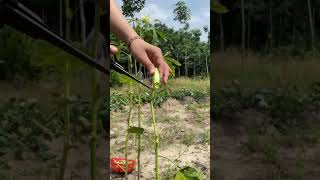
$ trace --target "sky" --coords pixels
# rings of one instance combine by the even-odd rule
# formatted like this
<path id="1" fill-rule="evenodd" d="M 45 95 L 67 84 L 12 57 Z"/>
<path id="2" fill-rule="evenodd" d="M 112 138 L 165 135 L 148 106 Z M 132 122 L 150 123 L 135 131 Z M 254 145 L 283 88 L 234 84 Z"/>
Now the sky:
<path id="1" fill-rule="evenodd" d="M 175 7 L 175 3 L 179 0 L 146 0 L 145 6 L 135 17 L 150 16 L 151 20 L 159 19 L 163 23 L 164 23 L 169 27 L 171 27 L 177 30 L 183 26 L 178 22 L 174 21 L 174 16 L 173 11 Z M 201 30 L 202 34 L 201 39 L 203 41 L 207 41 L 207 35 L 204 33 L 203 28 L 206 24 L 210 29 L 210 0 L 185 0 L 186 4 L 190 8 L 192 16 L 189 22 L 191 30 L 195 28 Z M 117 0 L 118 5 L 120 8 L 122 4 L 122 0 Z"/>

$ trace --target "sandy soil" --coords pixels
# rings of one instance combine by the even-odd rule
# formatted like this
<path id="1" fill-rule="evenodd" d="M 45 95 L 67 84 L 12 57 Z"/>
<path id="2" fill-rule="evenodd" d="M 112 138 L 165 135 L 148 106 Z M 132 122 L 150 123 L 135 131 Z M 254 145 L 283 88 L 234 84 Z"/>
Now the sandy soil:
<path id="1" fill-rule="evenodd" d="M 188 97 L 180 102 L 174 99 L 169 99 L 159 107 L 156 108 L 155 113 L 157 124 L 158 133 L 160 137 L 159 152 L 159 170 L 162 177 L 167 173 L 172 161 L 178 160 L 178 164 L 182 167 L 188 165 L 195 167 L 202 171 L 208 180 L 210 176 L 210 158 L 209 160 L 210 150 L 209 139 L 208 140 L 201 139 L 200 135 L 207 134 L 209 138 L 210 127 L 209 110 L 209 100 L 199 104 L 194 102 L 192 98 Z M 151 119 L 149 103 L 142 106 L 142 125 L 145 131 L 141 141 L 142 148 L 141 157 L 142 170 L 141 173 L 141 179 L 155 179 L 154 174 L 154 163 L 153 140 L 153 127 Z M 111 145 L 111 157 L 124 157 L 124 145 L 127 114 L 128 106 L 124 112 L 112 112 L 111 117 L 111 128 L 112 132 Z M 131 137 L 129 158 L 136 159 L 137 153 L 132 144 L 134 144 L 134 137 Z M 132 121 L 137 125 L 137 110 L 134 108 Z M 111 179 L 123 179 L 123 175 L 112 174 Z M 129 179 L 136 179 L 136 172 L 129 175 Z"/>

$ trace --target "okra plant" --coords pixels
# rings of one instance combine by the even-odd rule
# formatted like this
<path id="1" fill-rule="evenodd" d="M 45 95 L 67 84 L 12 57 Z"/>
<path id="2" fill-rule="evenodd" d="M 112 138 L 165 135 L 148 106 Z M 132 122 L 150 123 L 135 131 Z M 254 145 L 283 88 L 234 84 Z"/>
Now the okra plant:
<path id="1" fill-rule="evenodd" d="M 158 163 L 158 151 L 159 139 L 156 126 L 156 122 L 154 112 L 154 108 L 155 90 L 158 89 L 160 86 L 160 77 L 159 72 L 157 68 L 155 68 L 155 72 L 152 78 L 152 88 L 153 86 L 152 95 L 152 100 L 150 104 L 151 106 L 151 113 L 153 122 L 154 132 L 154 143 L 155 161 L 155 175 L 157 180 L 161 179 L 160 178 L 159 176 Z"/>
<path id="2" fill-rule="evenodd" d="M 128 82 L 129 86 L 129 109 L 127 121 L 127 131 L 125 143 L 125 160 L 126 158 L 125 167 L 125 179 L 129 178 L 127 172 L 128 168 L 128 164 L 127 160 L 128 154 L 128 150 L 129 134 L 135 134 L 138 138 L 137 156 L 138 164 L 138 179 L 140 179 L 141 172 L 140 155 L 141 147 L 140 149 L 141 141 L 141 134 L 143 134 L 144 130 L 141 126 L 141 91 L 139 88 L 138 97 L 138 126 L 134 127 L 132 120 L 132 114 L 131 116 L 133 105 L 133 94 L 131 85 L 131 81 Z M 129 19 L 129 22 L 133 22 L 136 24 L 135 29 L 142 38 L 146 41 L 156 45 L 161 40 L 165 40 L 165 34 L 155 28 L 150 22 L 150 17 L 146 16 L 139 19 Z M 155 164 L 155 178 L 158 180 L 160 179 L 159 173 L 158 160 L 158 152 L 159 140 L 154 112 L 155 98 L 155 92 L 161 85 L 160 81 L 160 77 L 158 69 L 156 68 L 151 80 L 153 89 L 152 90 L 152 96 L 150 104 L 151 115 L 153 123 L 154 133 L 154 142 Z M 131 55 L 126 47 L 121 41 L 113 36 L 111 36 L 112 44 L 116 45 L 119 51 L 116 55 L 120 62 L 121 63 L 128 63 L 128 70 L 130 73 L 134 73 L 142 79 L 143 79 L 143 74 L 140 67 L 139 72 L 136 65 L 133 65 L 133 60 Z M 171 52 L 166 52 L 164 55 L 164 59 L 169 66 L 173 73 L 175 66 L 180 66 L 180 63 L 174 59 L 169 57 Z M 124 59 L 127 62 L 123 62 Z M 135 72 L 132 70 L 135 69 Z M 144 69 L 145 75 L 146 73 Z"/>

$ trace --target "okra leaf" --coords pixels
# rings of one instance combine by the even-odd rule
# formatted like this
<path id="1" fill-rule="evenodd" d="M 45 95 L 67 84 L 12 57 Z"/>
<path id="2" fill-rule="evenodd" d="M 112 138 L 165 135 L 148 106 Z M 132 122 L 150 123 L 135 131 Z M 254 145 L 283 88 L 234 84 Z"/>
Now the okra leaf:
<path id="1" fill-rule="evenodd" d="M 143 128 L 135 127 L 130 127 L 128 130 L 129 133 L 134 133 L 139 135 L 143 134 L 144 130 Z"/>
<path id="2" fill-rule="evenodd" d="M 188 166 L 184 168 L 179 170 L 175 176 L 174 180 L 203 180 L 204 178 L 203 179 L 203 174 L 201 172 L 194 168 Z"/>

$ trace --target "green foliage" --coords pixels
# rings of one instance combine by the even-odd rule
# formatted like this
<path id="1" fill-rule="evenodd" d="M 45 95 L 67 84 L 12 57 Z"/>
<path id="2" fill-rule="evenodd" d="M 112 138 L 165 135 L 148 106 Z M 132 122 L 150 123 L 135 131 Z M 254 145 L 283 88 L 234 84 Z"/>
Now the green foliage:
<path id="1" fill-rule="evenodd" d="M 121 86 L 125 84 L 129 84 L 129 83 L 131 79 L 128 77 L 124 75 L 117 72 L 111 71 L 110 76 L 111 85 L 112 87 L 115 86 Z"/>
<path id="2" fill-rule="evenodd" d="M 123 0 L 123 4 L 121 8 L 122 8 L 123 14 L 128 17 L 134 17 L 134 14 L 139 12 L 143 9 L 145 4 L 145 0 Z"/>
<path id="3" fill-rule="evenodd" d="M 309 124 L 301 119 L 306 107 L 312 108 L 313 107 L 318 107 L 318 98 L 320 93 L 318 83 L 314 83 L 308 91 L 302 91 L 293 86 L 282 89 L 245 89 L 241 87 L 239 81 L 235 81 L 225 87 L 214 93 L 213 109 L 215 118 L 218 121 L 226 117 L 230 117 L 237 112 L 240 112 L 245 109 L 253 109 L 264 114 L 268 119 L 264 120 L 265 125 L 257 127 L 262 130 L 271 126 L 281 133 L 286 133 L 288 129 L 297 128 L 306 128 Z"/>
<path id="4" fill-rule="evenodd" d="M 116 111 L 120 109 L 120 110 L 124 108 L 124 106 L 128 105 L 129 103 L 129 98 L 123 95 L 124 94 L 117 93 L 113 93 L 110 97 L 110 110 L 112 111 Z"/>
<path id="5" fill-rule="evenodd" d="M 144 130 L 143 128 L 135 127 L 129 127 L 129 129 L 127 131 L 130 133 L 136 134 L 140 135 L 143 134 Z"/>
<path id="6" fill-rule="evenodd" d="M 176 174 L 174 178 L 174 180 L 203 180 L 204 178 L 202 172 L 201 172 L 194 168 L 189 166 L 185 167 L 179 170 Z"/>
<path id="7" fill-rule="evenodd" d="M 195 144 L 196 136 L 195 134 L 184 134 L 181 141 L 183 145 L 184 144 L 188 146 Z"/>
<path id="8" fill-rule="evenodd" d="M 154 102 L 155 106 L 159 106 L 169 98 L 175 98 L 173 99 L 183 100 L 183 98 L 187 96 L 192 97 L 198 102 L 203 100 L 210 95 L 208 91 L 201 91 L 189 89 L 180 89 L 178 90 L 171 91 L 167 90 L 161 90 L 157 91 L 157 95 L 154 100 Z M 129 94 L 113 93 L 110 98 L 110 105 L 111 111 L 115 111 L 120 110 L 125 108 L 123 107 L 129 104 Z M 144 103 L 150 102 L 152 95 L 150 92 L 146 91 L 142 93 L 141 94 L 141 102 Z M 138 104 L 138 100 L 139 96 L 135 94 L 133 94 L 133 104 Z"/>
<path id="9" fill-rule="evenodd" d="M 175 15 L 174 20 L 179 22 L 183 24 L 187 24 L 188 22 L 191 18 L 191 11 L 187 6 L 185 1 L 180 1 L 182 0 L 178 1 L 175 5 L 175 8 L 173 12 Z"/>
<path id="10" fill-rule="evenodd" d="M 51 140 L 54 136 L 54 132 L 50 130 L 47 126 L 49 119 L 40 112 L 38 103 L 36 99 L 10 99 L 10 101 L 3 106 L 0 111 L 1 111 L 0 117 L 1 121 L 0 134 L 1 134 L 0 143 L 1 150 L 0 154 L 5 154 L 10 152 L 14 153 L 16 160 L 23 160 L 23 152 L 32 152 L 37 153 L 46 148 L 45 140 Z"/>

